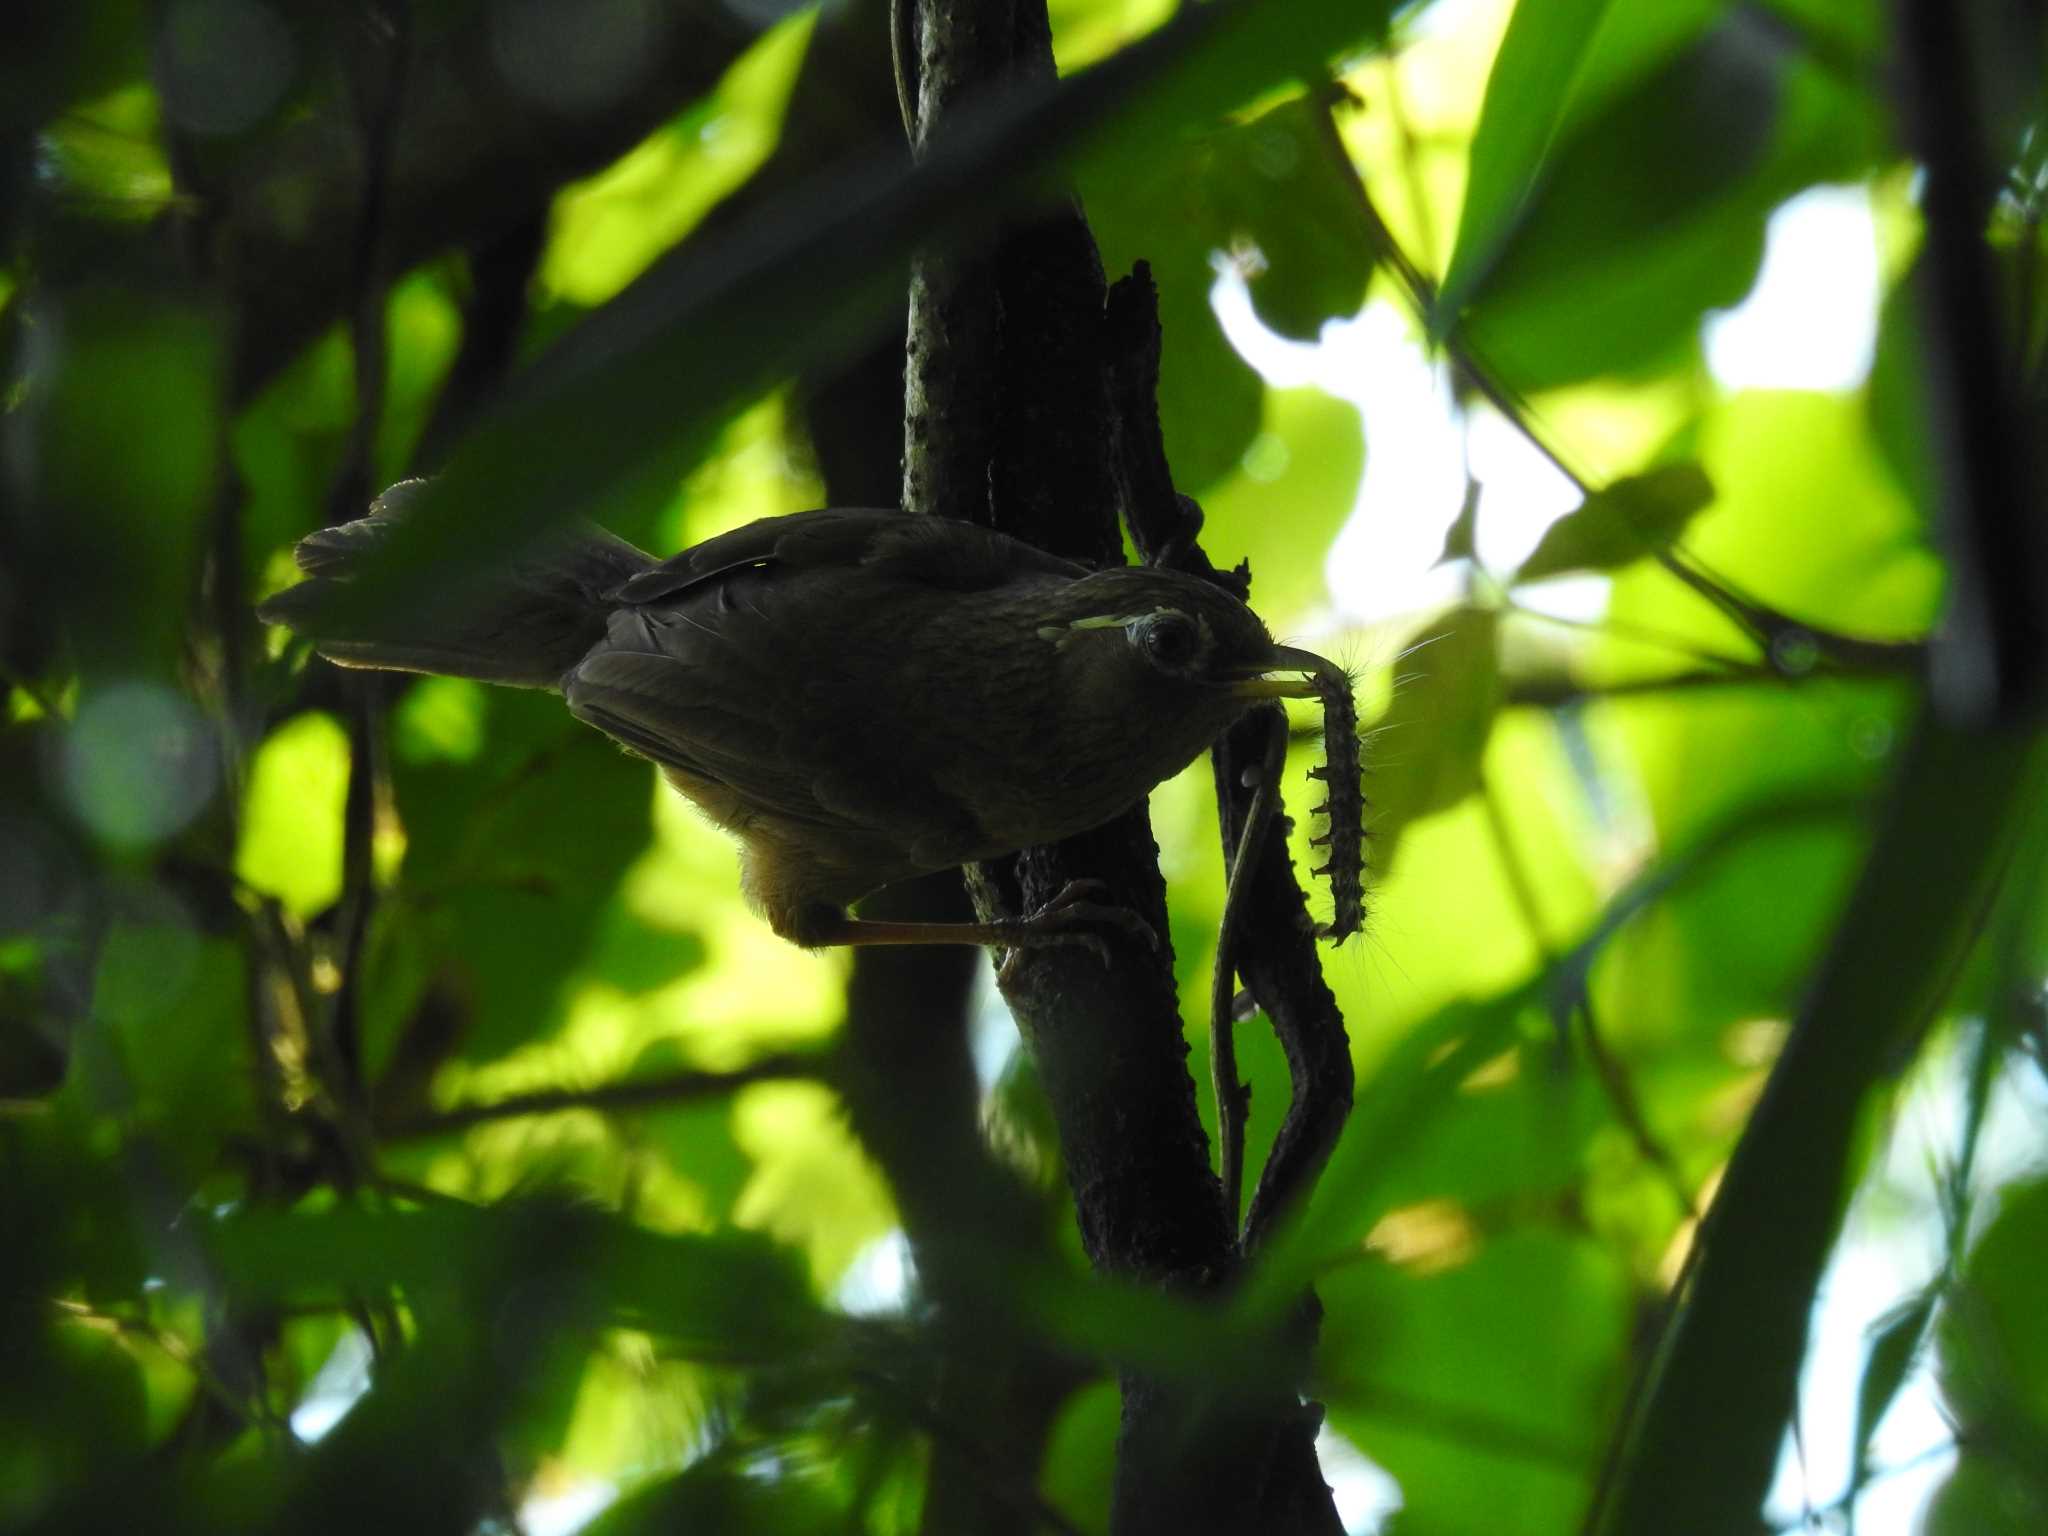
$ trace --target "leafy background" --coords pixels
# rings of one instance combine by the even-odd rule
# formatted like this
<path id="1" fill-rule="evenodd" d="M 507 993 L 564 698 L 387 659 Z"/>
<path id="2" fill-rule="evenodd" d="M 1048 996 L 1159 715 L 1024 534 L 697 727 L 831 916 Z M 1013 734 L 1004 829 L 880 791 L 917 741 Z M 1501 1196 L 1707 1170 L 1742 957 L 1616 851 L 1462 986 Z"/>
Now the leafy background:
<path id="1" fill-rule="evenodd" d="M 881 9 L 522 3 L 342 7 L 325 19 L 249 0 L 19 6 L 0 26 L 0 318 L 8 348 L 0 830 L 1 1525 L 466 1529 L 524 1508 L 526 1529 L 730 1529 L 914 1529 L 930 1443 L 934 1348 L 891 1203 L 830 1086 L 847 962 L 782 946 L 738 902 L 730 847 L 552 699 L 443 680 L 353 686 L 247 615 L 288 574 L 290 542 L 383 484 L 455 457 L 444 548 L 495 544 L 552 518 L 592 514 L 662 552 L 751 518 L 822 504 L 830 420 L 817 375 L 879 334 L 923 214 L 966 228 L 980 194 L 894 182 Z M 1163 295 L 1165 440 L 1219 562 L 1249 557 L 1267 620 L 1354 661 L 1367 705 L 1377 876 L 1369 934 L 1327 958 L 1360 1071 L 1359 1107 L 1306 1230 L 1326 1318 L 1313 1389 L 1329 1412 L 1324 1458 L 1356 1529 L 1551 1533 L 1576 1528 L 1663 1301 L 1860 864 L 1946 586 L 1914 281 L 1921 217 L 1888 83 L 1886 12 L 1869 3 L 1443 3 L 1379 18 L 1355 4 L 1294 4 L 1231 49 L 1192 50 L 1022 150 L 1072 173 L 1112 274 L 1148 260 Z M 2039 1163 L 2044 965 L 2037 818 L 2014 817 L 2011 868 L 1915 1069 L 1868 1107 L 1869 1170 L 1822 1309 L 1805 1428 L 1771 1515 L 1902 1520 L 1933 1486 L 1928 1530 L 2036 1530 L 2048 1512 L 2048 1358 L 2034 1284 L 2048 1241 Z M 1478 481 L 1409 603 L 1361 604 L 1356 573 L 1421 513 L 1373 477 L 1401 451 L 1333 330 L 1316 383 L 1267 381 L 1211 303 L 1220 270 L 1275 337 L 1306 341 L 1362 311 L 1454 363 L 1453 424 L 1534 437 L 1576 484 L 1546 530 L 1518 480 Z M 1874 367 L 1845 389 L 1732 388 L 1708 366 L 1701 322 L 1752 288 L 1774 209 L 1823 184 L 1865 189 L 1883 296 Z M 1116 1407 L 1101 1351 L 1138 1315 L 1169 1365 L 1200 1367 L 1200 1331 L 1081 1278 L 1006 1276 L 1075 1358 L 1033 1500 L 1084 1531 L 1105 1522 Z M 2042 51 L 2007 51 L 1991 129 L 2013 172 L 1991 239 L 2038 378 Z M 1222 887 L 1205 769 L 1155 796 L 1182 991 L 1198 1049 Z M 990 1137 L 1059 1210 L 1058 1147 L 992 992 L 976 1029 Z M 1164 4 L 1059 0 L 1051 12 L 1063 70 L 1119 58 L 1166 20 Z M 1288 1088 L 1278 1049 L 1255 1027 L 1241 1042 L 1260 1157 Z M 513 414 L 464 437 L 484 387 L 510 367 L 527 383 Z M 1559 576 L 1593 577 L 1591 623 L 1551 619 Z M 1931 1442 L 1880 1433 L 1915 1404 Z M 876 235 L 844 246 L 849 205 Z"/>

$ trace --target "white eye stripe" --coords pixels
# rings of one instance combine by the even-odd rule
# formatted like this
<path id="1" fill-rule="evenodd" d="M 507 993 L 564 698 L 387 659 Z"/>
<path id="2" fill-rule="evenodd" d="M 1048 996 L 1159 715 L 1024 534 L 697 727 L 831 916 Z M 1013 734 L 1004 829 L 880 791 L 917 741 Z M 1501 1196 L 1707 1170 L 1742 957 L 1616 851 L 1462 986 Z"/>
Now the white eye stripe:
<path id="1" fill-rule="evenodd" d="M 1043 626 L 1037 631 L 1040 638 L 1051 640 L 1075 631 L 1088 631 L 1128 627 L 1145 621 L 1169 616 L 1187 619 L 1192 618 L 1185 611 L 1171 607 L 1162 607 L 1141 613 L 1093 615 L 1070 621 L 1066 625 Z M 1203 629 L 1207 629 L 1206 620 L 1194 619 Z"/>
<path id="2" fill-rule="evenodd" d="M 1043 626 L 1037 630 L 1038 637 L 1063 648 L 1090 631 L 1125 629 L 1159 613 L 1179 612 L 1171 609 L 1159 609 L 1146 614 L 1128 615 L 1095 615 L 1071 621 L 1065 625 Z"/>

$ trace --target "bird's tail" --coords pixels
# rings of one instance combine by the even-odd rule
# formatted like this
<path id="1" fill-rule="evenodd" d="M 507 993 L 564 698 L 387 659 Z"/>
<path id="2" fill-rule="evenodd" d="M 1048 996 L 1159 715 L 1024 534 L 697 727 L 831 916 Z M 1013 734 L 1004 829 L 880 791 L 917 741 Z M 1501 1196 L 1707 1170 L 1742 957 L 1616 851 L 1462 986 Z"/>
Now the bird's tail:
<path id="1" fill-rule="evenodd" d="M 553 539 L 499 567 L 481 584 L 457 583 L 445 597 L 401 612 L 357 617 L 332 601 L 389 539 L 425 481 L 413 480 L 393 486 L 378 498 L 365 518 L 312 533 L 296 546 L 295 559 L 306 579 L 260 604 L 258 616 L 307 636 L 321 654 L 343 666 L 432 673 L 520 686 L 553 688 L 604 634 L 613 589 L 655 564 L 650 555 L 607 533 L 587 527 Z"/>

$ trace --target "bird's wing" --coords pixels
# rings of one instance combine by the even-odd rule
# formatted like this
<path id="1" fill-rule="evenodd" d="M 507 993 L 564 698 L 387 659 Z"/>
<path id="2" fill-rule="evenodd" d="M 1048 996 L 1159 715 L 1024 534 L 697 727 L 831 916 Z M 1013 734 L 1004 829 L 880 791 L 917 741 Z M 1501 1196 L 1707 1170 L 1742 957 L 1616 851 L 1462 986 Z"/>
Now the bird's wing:
<path id="1" fill-rule="evenodd" d="M 572 713 L 660 766 L 727 787 L 748 810 L 818 827 L 840 825 L 845 819 L 823 809 L 811 788 L 809 774 L 789 761 L 768 699 L 763 693 L 729 690 L 681 660 L 654 653 L 600 649 L 581 662 L 565 680 L 565 693 Z"/>
<path id="2" fill-rule="evenodd" d="M 709 666 L 654 651 L 600 648 L 575 667 L 564 683 L 571 712 L 638 753 L 686 778 L 720 785 L 747 813 L 816 830 L 829 840 L 885 843 L 919 865 L 937 868 L 960 862 L 988 844 L 988 836 L 965 808 L 941 792 L 914 760 L 850 750 L 833 756 L 819 752 L 815 733 L 795 731 L 777 708 L 803 710 L 799 694 L 753 674 L 750 663 L 727 649 L 723 666 Z M 693 632 L 675 642 L 691 650 L 700 640 Z"/>
<path id="3" fill-rule="evenodd" d="M 665 601 L 733 573 L 768 566 L 792 568 L 865 567 L 912 582 L 953 591 L 978 591 L 996 588 L 1028 573 L 1078 579 L 1088 573 L 1085 568 L 993 531 L 959 521 L 878 509 L 821 509 L 759 520 L 699 544 L 624 583 L 612 593 L 613 600 L 633 606 Z"/>

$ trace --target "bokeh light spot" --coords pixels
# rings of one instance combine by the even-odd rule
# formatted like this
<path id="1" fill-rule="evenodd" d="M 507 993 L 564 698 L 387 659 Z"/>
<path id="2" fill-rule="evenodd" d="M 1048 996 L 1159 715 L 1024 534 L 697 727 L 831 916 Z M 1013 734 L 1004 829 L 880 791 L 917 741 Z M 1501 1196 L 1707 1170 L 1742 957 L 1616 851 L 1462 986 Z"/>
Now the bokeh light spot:
<path id="1" fill-rule="evenodd" d="M 596 0 L 576 6 L 556 0 L 506 0 L 492 8 L 489 18 L 491 55 L 506 85 L 538 106 L 568 115 L 584 115 L 610 106 L 638 84 L 655 59 L 662 21 L 647 0 Z"/>
<path id="2" fill-rule="evenodd" d="M 179 0 L 170 8 L 159 36 L 159 77 L 166 114 L 186 130 L 203 135 L 231 135 L 253 128 L 280 100 L 291 80 L 297 51 L 289 28 L 272 9 L 254 0 Z"/>
<path id="3" fill-rule="evenodd" d="M 90 691 L 83 698 L 60 751 L 59 788 L 76 815 L 101 839 L 118 847 L 135 848 L 161 841 L 187 824 L 205 804 L 217 785 L 217 766 L 208 729 L 191 703 L 169 689 L 146 681 L 128 681 Z"/>

